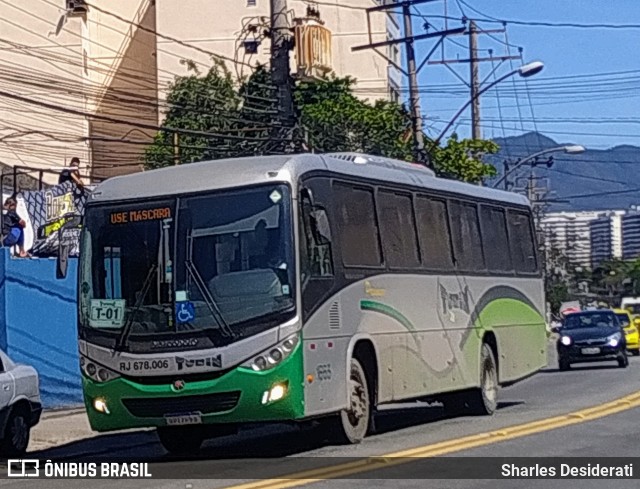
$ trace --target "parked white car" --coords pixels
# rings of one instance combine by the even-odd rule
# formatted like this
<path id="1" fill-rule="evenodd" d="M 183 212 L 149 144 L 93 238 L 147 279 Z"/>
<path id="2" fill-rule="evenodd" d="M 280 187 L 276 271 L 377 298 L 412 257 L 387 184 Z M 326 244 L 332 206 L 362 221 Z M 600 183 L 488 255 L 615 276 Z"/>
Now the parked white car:
<path id="1" fill-rule="evenodd" d="M 42 411 L 42 406 L 39 391 L 39 378 L 35 369 L 29 365 L 15 364 L 4 352 L 0 350 L 0 457 L 14 457 L 22 455 L 26 452 L 29 442 L 31 428 L 39 422 Z"/>

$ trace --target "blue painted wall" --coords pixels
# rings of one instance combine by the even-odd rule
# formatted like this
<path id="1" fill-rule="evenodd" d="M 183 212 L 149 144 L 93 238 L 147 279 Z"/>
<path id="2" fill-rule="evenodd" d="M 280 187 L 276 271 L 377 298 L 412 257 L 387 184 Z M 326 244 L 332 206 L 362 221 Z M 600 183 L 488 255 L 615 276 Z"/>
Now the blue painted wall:
<path id="1" fill-rule="evenodd" d="M 56 263 L 54 259 L 19 259 L 11 258 L 6 248 L 0 248 L 0 346 L 14 361 L 32 365 L 39 373 L 41 394 L 44 406 L 49 408 L 56 407 L 74 406 L 82 403 L 82 396 L 77 345 L 76 318 L 76 281 L 77 259 L 70 258 L 67 279 L 56 280 Z"/>

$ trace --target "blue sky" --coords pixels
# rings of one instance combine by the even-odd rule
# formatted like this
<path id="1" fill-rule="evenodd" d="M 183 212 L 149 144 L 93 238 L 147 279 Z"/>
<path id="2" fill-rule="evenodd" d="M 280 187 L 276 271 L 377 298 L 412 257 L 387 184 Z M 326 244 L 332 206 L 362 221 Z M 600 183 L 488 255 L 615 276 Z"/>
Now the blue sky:
<path id="1" fill-rule="evenodd" d="M 522 47 L 525 62 L 539 59 L 545 63 L 544 71 L 527 81 L 531 102 L 526 94 L 526 85 L 514 77 L 501 83 L 499 93 L 490 89 L 482 98 L 483 138 L 517 134 L 536 129 L 559 142 L 582 144 L 593 149 L 603 149 L 624 144 L 640 145 L 640 0 L 464 0 L 467 4 L 483 13 L 482 17 L 529 22 L 596 24 L 637 24 L 637 28 L 625 29 L 550 27 L 506 24 L 509 44 Z M 443 65 L 428 65 L 420 72 L 419 83 L 422 89 L 422 109 L 429 135 L 437 135 L 469 97 L 464 84 Z M 414 7 L 436 28 L 442 28 L 445 3 L 450 17 L 461 17 L 460 5 L 468 17 L 477 18 L 482 16 L 456 0 L 442 0 Z M 488 49 L 493 49 L 493 56 L 506 55 L 505 33 L 479 36 L 480 56 L 488 56 Z M 445 43 L 445 58 L 468 57 L 467 36 L 455 36 Z M 455 129 L 462 136 L 469 136 L 469 113 L 464 113 Z M 434 44 L 433 40 L 417 42 L 417 54 L 424 56 Z M 448 65 L 465 79 L 469 78 L 469 64 Z M 489 62 L 481 64 L 481 79 L 490 74 L 493 66 Z M 422 33 L 424 20 L 415 15 L 414 32 Z M 497 77 L 512 70 L 508 60 L 496 72 Z M 501 29 L 498 23 L 480 22 L 479 26 L 484 29 Z M 431 60 L 442 59 L 442 51 L 438 50 Z M 461 22 L 451 21 L 449 27 L 459 26 Z M 502 108 L 502 119 L 497 108 L 498 100 Z M 514 69 L 522 63 L 517 60 L 513 60 Z M 625 74 L 605 75 L 618 72 L 631 72 Z M 511 48 L 511 54 L 517 54 L 517 48 Z M 514 81 L 518 96 L 514 98 Z"/>

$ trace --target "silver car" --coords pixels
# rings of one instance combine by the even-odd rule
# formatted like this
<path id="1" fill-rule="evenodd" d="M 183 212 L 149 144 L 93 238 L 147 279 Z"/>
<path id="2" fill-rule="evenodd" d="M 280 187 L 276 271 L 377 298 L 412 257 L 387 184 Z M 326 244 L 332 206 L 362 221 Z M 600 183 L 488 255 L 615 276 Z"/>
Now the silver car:
<path id="1" fill-rule="evenodd" d="M 39 379 L 37 371 L 31 366 L 16 363 L 11 360 L 6 353 L 0 350 L 0 456 L 7 457 L 20 456 L 26 452 L 29 442 L 31 428 L 39 422 L 42 411 L 42 406 L 39 391 Z"/>

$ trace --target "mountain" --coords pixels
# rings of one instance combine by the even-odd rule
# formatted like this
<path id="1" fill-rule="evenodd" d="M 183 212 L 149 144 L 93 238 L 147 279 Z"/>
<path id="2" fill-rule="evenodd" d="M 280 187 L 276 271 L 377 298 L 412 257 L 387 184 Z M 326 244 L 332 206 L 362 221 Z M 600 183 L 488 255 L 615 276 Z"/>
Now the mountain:
<path id="1" fill-rule="evenodd" d="M 538 158 L 539 163 L 535 168 L 538 185 L 543 186 L 548 182 L 551 193 L 547 198 L 553 200 L 564 200 L 568 201 L 551 203 L 549 210 L 556 211 L 626 209 L 633 205 L 640 205 L 640 147 L 628 145 L 621 145 L 605 150 L 587 149 L 584 153 L 571 155 L 560 152 L 551 153 Z M 490 157 L 488 161 L 495 165 L 501 177 L 503 173 L 505 159 L 513 162 L 543 150 L 569 145 L 580 144 L 576 142 L 560 142 L 536 132 L 530 132 L 518 136 L 493 139 L 500 147 L 499 153 Z M 512 184 L 517 179 L 517 187 L 522 188 L 526 186 L 531 168 L 526 162 L 522 167 L 510 174 L 509 178 Z M 549 168 L 545 165 L 551 155 L 553 159 L 553 165 Z M 491 186 L 497 179 L 486 183 Z"/>

